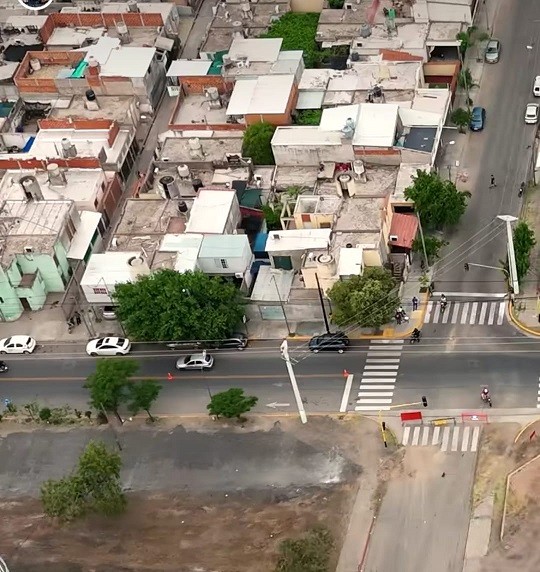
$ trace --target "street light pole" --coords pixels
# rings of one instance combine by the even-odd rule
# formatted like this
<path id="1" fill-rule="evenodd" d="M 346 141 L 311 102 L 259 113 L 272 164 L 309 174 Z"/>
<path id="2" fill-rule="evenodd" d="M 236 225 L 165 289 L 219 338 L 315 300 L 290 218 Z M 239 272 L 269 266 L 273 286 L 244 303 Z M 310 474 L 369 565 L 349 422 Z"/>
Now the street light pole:
<path id="1" fill-rule="evenodd" d="M 517 221 L 517 217 L 510 215 L 499 215 L 497 218 L 505 222 L 507 231 L 507 243 L 510 278 L 512 292 L 515 296 L 519 294 L 519 286 L 516 263 L 512 228 L 510 223 Z"/>
<path id="2" fill-rule="evenodd" d="M 300 417 L 303 424 L 307 423 L 307 418 L 302 399 L 300 394 L 295 375 L 293 367 L 288 351 L 288 342 L 286 338 L 281 344 L 280 349 L 282 357 L 286 363 L 286 365 L 297 406 Z"/>
<path id="3" fill-rule="evenodd" d="M 289 335 L 291 335 L 291 331 L 290 327 L 285 311 L 284 305 L 283 303 L 278 285 L 274 275 L 272 275 L 272 278 L 275 286 L 278 299 L 282 312 L 283 316 L 288 332 Z"/>

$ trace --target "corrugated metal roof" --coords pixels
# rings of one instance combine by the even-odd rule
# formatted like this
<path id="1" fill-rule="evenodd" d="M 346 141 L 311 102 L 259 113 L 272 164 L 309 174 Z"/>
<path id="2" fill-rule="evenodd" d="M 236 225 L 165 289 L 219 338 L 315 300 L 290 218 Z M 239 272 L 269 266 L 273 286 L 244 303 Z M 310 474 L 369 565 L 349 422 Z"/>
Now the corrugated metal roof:
<path id="1" fill-rule="evenodd" d="M 410 249 L 418 231 L 418 220 L 416 216 L 411 214 L 393 213 L 390 231 L 390 236 L 396 236 L 398 240 L 390 240 L 389 244 L 393 246 Z"/>

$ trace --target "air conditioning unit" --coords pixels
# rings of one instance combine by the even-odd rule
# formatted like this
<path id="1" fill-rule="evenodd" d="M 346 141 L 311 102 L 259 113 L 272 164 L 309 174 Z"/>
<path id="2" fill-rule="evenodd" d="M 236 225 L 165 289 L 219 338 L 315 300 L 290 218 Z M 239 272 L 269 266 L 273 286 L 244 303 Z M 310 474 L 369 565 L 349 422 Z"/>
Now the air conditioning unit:
<path id="1" fill-rule="evenodd" d="M 353 8 L 353 7 L 352 3 L 345 3 L 344 5 L 344 9 L 347 10 L 352 10 Z"/>
<path id="2" fill-rule="evenodd" d="M 235 278 L 238 279 L 243 279 L 244 276 L 243 273 L 238 272 L 236 273 L 235 274 Z"/>
<path id="3" fill-rule="evenodd" d="M 390 241 L 393 242 L 397 242 L 398 240 L 398 236 L 396 235 L 390 235 L 389 238 Z"/>

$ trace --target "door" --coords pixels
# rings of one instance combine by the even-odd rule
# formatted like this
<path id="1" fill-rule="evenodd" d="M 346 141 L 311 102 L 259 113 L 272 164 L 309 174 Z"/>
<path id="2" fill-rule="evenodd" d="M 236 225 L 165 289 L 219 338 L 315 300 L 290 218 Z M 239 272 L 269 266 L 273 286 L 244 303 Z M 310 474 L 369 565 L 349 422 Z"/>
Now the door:
<path id="1" fill-rule="evenodd" d="M 275 268 L 277 269 L 288 270 L 292 270 L 292 260 L 290 256 L 274 256 L 273 259 Z"/>
<path id="2" fill-rule="evenodd" d="M 26 311 L 30 311 L 32 310 L 27 298 L 20 298 L 20 300 L 24 310 Z"/>

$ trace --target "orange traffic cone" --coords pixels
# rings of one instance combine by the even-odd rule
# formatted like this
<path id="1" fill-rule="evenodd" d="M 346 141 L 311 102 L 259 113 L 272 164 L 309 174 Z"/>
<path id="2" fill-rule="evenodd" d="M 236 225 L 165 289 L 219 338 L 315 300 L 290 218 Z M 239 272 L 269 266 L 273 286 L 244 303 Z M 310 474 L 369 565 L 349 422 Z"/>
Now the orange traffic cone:
<path id="1" fill-rule="evenodd" d="M 349 375 L 349 372 L 345 369 L 343 371 L 343 375 L 346 379 Z"/>
<path id="2" fill-rule="evenodd" d="M 173 377 L 171 373 L 169 371 L 167 374 L 167 380 L 169 381 L 173 381 Z"/>

